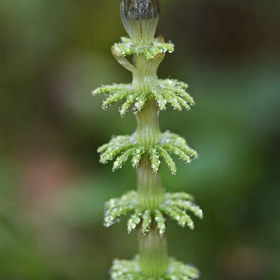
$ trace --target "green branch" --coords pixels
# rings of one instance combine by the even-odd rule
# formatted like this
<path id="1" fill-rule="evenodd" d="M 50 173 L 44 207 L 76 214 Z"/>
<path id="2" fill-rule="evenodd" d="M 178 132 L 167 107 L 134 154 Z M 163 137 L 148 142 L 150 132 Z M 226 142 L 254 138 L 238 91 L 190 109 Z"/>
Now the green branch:
<path id="1" fill-rule="evenodd" d="M 168 268 L 165 274 L 159 277 L 148 277 L 142 274 L 140 269 L 139 264 L 138 256 L 136 256 L 134 260 L 128 261 L 130 260 L 122 260 L 116 259 L 113 261 L 113 265 L 110 273 L 113 280 L 126 280 L 130 279 L 137 280 L 193 280 L 199 278 L 199 271 L 195 267 L 191 265 L 187 265 L 172 258 L 169 259 L 169 263 Z"/>
<path id="2" fill-rule="evenodd" d="M 157 38 L 153 40 L 152 45 L 136 45 L 132 43 L 131 39 L 130 39 L 126 37 L 122 37 L 120 43 L 115 43 L 113 47 L 116 51 L 124 56 L 128 56 L 133 54 L 140 55 L 144 55 L 147 60 L 152 59 L 159 54 L 167 52 L 172 53 L 174 50 L 174 44 L 170 43 L 164 43 L 162 37 Z"/>
<path id="3" fill-rule="evenodd" d="M 203 212 L 194 202 L 192 197 L 185 193 L 166 193 L 163 203 L 158 206 L 158 209 L 146 209 L 140 206 L 138 202 L 138 195 L 136 191 L 131 191 L 119 198 L 110 199 L 106 204 L 105 208 L 104 225 L 108 227 L 119 221 L 121 216 L 131 213 L 131 215 L 127 223 L 127 229 L 130 234 L 142 221 L 141 230 L 143 235 L 150 231 L 151 222 L 153 217 L 155 219 L 159 232 L 159 236 L 163 236 L 166 228 L 165 223 L 165 215 L 169 216 L 173 219 L 177 221 L 179 225 L 183 227 L 186 225 L 192 229 L 194 228 L 194 224 L 191 218 L 186 212 L 190 212 L 199 218 L 203 218 Z"/>
<path id="4" fill-rule="evenodd" d="M 165 110 L 168 103 L 176 110 L 180 111 L 184 108 L 190 110 L 191 106 L 195 105 L 193 98 L 186 92 L 187 84 L 178 81 L 173 79 L 166 79 L 164 80 L 158 80 L 158 84 L 152 88 L 150 92 L 144 93 L 135 91 L 135 90 L 132 84 L 118 84 L 108 85 L 100 87 L 93 91 L 93 95 L 102 94 L 102 93 L 108 96 L 102 103 L 101 107 L 105 110 L 114 103 L 124 100 L 126 101 L 121 105 L 119 111 L 121 116 L 124 116 L 131 108 L 134 113 L 140 112 L 143 108 L 147 100 L 153 98 L 155 99 L 160 110 Z"/>
<path id="5" fill-rule="evenodd" d="M 111 139 L 109 143 L 102 145 L 98 150 L 99 153 L 101 153 L 100 162 L 104 164 L 115 159 L 116 159 L 113 164 L 113 171 L 114 171 L 122 167 L 129 157 L 132 157 L 131 163 L 134 168 L 137 167 L 141 158 L 145 153 L 149 154 L 150 159 L 152 164 L 151 167 L 154 172 L 158 172 L 159 167 L 162 159 L 164 159 L 172 174 L 176 174 L 176 166 L 170 154 L 175 154 L 186 163 L 190 163 L 192 159 L 198 158 L 197 152 L 189 147 L 186 142 L 183 138 L 173 133 L 167 131 L 161 134 L 161 139 L 156 145 L 147 147 L 139 145 L 134 138 L 134 135 L 121 136 L 117 136 Z"/>

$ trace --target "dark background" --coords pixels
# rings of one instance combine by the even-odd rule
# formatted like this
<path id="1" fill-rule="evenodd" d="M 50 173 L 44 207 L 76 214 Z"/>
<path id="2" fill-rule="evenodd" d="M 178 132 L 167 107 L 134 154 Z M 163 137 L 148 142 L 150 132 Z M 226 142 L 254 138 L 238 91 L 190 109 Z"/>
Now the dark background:
<path id="1" fill-rule="evenodd" d="M 125 34 L 119 15 L 119 0 L 0 0 L 0 279 L 7 280 L 66 280 L 109 279 L 108 270 L 114 257 L 131 259 L 137 252 L 136 233 L 126 234 L 126 217 L 118 224 L 108 229 L 102 226 L 103 207 L 106 200 L 119 196 L 128 190 L 135 189 L 135 172 L 128 163 L 119 171 L 111 173 L 111 164 L 104 166 L 98 163 L 97 147 L 110 140 L 111 135 L 131 133 L 137 126 L 132 112 L 124 118 L 119 117 L 116 104 L 105 112 L 99 107 L 103 97 L 92 97 L 90 92 L 100 85 L 132 81 L 130 74 L 117 63 L 110 53 L 110 46 Z M 169 191 L 184 191 L 194 194 L 206 217 L 201 221 L 195 218 L 196 230 L 182 229 L 169 219 L 167 231 L 170 255 L 187 263 L 194 263 L 201 271 L 201 280 L 278 280 L 280 276 L 280 163 L 280 129 L 280 32 L 279 1 L 245 0 L 241 1 L 219 0 L 212 1 L 162 0 L 162 13 L 157 32 L 175 43 L 175 53 L 167 55 L 159 69 L 159 76 L 175 78 L 187 82 L 190 86 L 189 92 L 197 102 L 191 111 L 176 112 L 171 108 L 160 114 L 161 130 L 168 129 L 185 137 L 191 147 L 199 152 L 200 157 L 187 166 L 176 159 L 178 168 L 177 175 L 173 177 L 164 164 L 161 169 L 164 185 Z"/>

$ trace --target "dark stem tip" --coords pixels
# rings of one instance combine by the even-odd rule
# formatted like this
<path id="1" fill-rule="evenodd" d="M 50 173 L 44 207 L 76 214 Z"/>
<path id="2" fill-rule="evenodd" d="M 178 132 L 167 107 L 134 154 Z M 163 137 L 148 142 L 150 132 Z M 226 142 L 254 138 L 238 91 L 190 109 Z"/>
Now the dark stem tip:
<path id="1" fill-rule="evenodd" d="M 120 3 L 120 8 L 122 16 L 128 19 L 134 19 L 139 20 L 146 19 L 159 18 L 160 10 L 160 0 L 121 0 Z"/>

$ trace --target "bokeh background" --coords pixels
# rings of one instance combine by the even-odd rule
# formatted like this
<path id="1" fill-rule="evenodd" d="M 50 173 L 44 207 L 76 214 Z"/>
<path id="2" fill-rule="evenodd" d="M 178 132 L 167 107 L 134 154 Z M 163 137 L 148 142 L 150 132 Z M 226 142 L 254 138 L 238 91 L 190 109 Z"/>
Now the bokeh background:
<path id="1" fill-rule="evenodd" d="M 119 18 L 119 0 L 0 0 L 0 280 L 66 280 L 109 279 L 108 270 L 114 257 L 131 259 L 137 252 L 137 239 L 135 233 L 128 235 L 125 228 L 126 218 L 107 230 L 102 224 L 104 202 L 112 197 L 118 197 L 127 190 L 135 188 L 135 172 L 128 163 L 119 171 L 112 173 L 110 164 L 103 167 L 98 161 L 97 147 L 108 141 L 112 135 L 131 133 L 137 126 L 132 112 L 124 118 L 119 117 L 116 105 L 105 112 L 99 107 L 103 97 L 91 97 L 91 91 L 100 85 L 132 81 L 130 74 L 111 57 L 110 46 L 126 34 Z M 280 148 L 280 33 L 279 0 L 232 0 L 162 0 L 162 13 L 157 33 L 174 42 L 176 49 L 173 54 L 168 54 L 159 69 L 159 77 L 170 77 L 185 81 L 190 85 L 189 93 L 195 98 L 196 106 L 189 112 L 175 112 L 171 108 L 160 114 L 161 130 L 168 129 L 185 137 L 190 145 L 199 152 L 200 158 L 187 166 L 176 159 L 178 171 L 176 176 L 171 175 L 164 164 L 161 169 L 164 185 L 169 191 L 185 191 L 193 194 L 205 213 L 203 221 L 195 220 L 196 227 L 194 231 L 179 228 L 174 221 L 168 220 L 167 230 L 170 255 L 182 261 L 195 264 L 201 271 L 201 279 L 216 280 L 278 280 L 280 276 Z"/>

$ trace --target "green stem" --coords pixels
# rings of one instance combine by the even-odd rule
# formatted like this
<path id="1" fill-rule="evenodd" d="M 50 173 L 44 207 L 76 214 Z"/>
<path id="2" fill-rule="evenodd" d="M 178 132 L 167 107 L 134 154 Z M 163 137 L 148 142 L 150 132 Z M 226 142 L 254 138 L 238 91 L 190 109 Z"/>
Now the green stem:
<path id="1" fill-rule="evenodd" d="M 158 277 L 166 272 L 168 265 L 167 243 L 165 237 L 160 239 L 156 223 L 153 216 L 152 220 L 151 231 L 145 235 L 141 234 L 141 229 L 138 230 L 139 252 L 139 263 L 141 272 L 149 277 Z M 137 168 L 137 180 L 138 202 L 142 208 L 153 211 L 164 201 L 165 191 L 161 182 L 160 174 L 152 172 L 151 166 L 151 162 L 147 154 L 141 157 L 141 159 Z M 147 100 L 144 108 L 136 114 L 137 126 L 134 137 L 139 145 L 149 148 L 154 146 L 160 141 L 161 135 L 158 118 L 159 110 L 155 100 Z M 133 85 L 136 90 L 143 93 L 149 93 L 154 85 L 155 86 L 157 82 L 157 75 L 156 73 L 159 61 L 153 62 L 152 63 L 146 60 L 142 55 L 138 56 L 134 55 L 133 60 L 134 65 L 137 69 L 137 71 L 133 73 Z"/>
<path id="2" fill-rule="evenodd" d="M 137 168 L 137 184 L 138 198 L 138 202 L 142 208 L 146 209 L 153 210 L 157 209 L 160 204 L 163 203 L 165 195 L 165 191 L 161 183 L 160 173 L 153 173 L 151 169 L 151 164 L 149 158 L 145 155 L 140 161 L 139 165 Z"/>
<path id="3" fill-rule="evenodd" d="M 169 258 L 168 257 L 166 237 L 160 238 L 158 232 L 155 221 L 152 221 L 151 231 L 145 235 L 141 234 L 141 229 L 138 230 L 139 254 L 139 265 L 142 273 L 150 277 L 159 277 L 163 275 L 166 271 L 168 267 Z"/>
<path id="4" fill-rule="evenodd" d="M 144 93 L 150 92 L 152 88 L 152 87 L 156 85 L 158 80 L 157 75 L 157 69 L 160 62 L 158 60 L 154 63 L 150 61 L 147 60 L 144 56 L 145 55 L 134 55 L 133 58 L 133 63 L 134 65 L 137 69 L 137 71 L 133 72 L 133 81 L 132 83 L 136 91 Z"/>
<path id="5" fill-rule="evenodd" d="M 164 190 L 161 184 L 161 181 L 159 173 L 153 173 L 151 169 L 151 163 L 147 155 L 144 155 L 140 161 L 137 170 L 137 178 L 138 200 L 140 205 L 146 209 L 156 209 L 160 203 L 162 203 L 164 196 Z M 158 106 L 154 100 L 150 100 L 146 102 L 145 106 L 142 110 L 135 115 L 137 122 L 137 128 L 135 132 L 134 137 L 138 144 L 142 146 L 149 147 L 153 146 L 158 143 L 161 137 L 161 132 L 159 127 L 158 114 Z M 138 56 L 138 63 L 144 62 Z"/>
<path id="6" fill-rule="evenodd" d="M 142 146 L 148 147 L 149 146 L 153 146 L 158 143 L 161 137 L 161 132 L 159 127 L 158 116 L 158 108 L 156 102 L 153 100 L 151 100 L 146 102 L 145 107 L 139 112 L 134 116 L 136 116 L 137 124 L 137 128 L 134 135 L 136 142 Z"/>
<path id="7" fill-rule="evenodd" d="M 139 253 L 139 263 L 142 273 L 150 277 L 158 277 L 163 274 L 167 271 L 168 261 L 167 245 L 165 237 L 161 238 L 159 236 L 158 230 L 154 219 L 151 226 L 151 231 L 145 235 L 141 234 L 141 229 L 138 229 Z M 165 194 L 164 188 L 162 187 L 160 175 L 159 173 L 153 173 L 151 170 L 151 165 L 150 161 L 146 155 L 140 161 L 140 163 L 137 169 L 137 181 L 138 199 L 138 203 L 145 209 L 153 210 L 157 209 L 159 205 L 163 202 Z"/>

